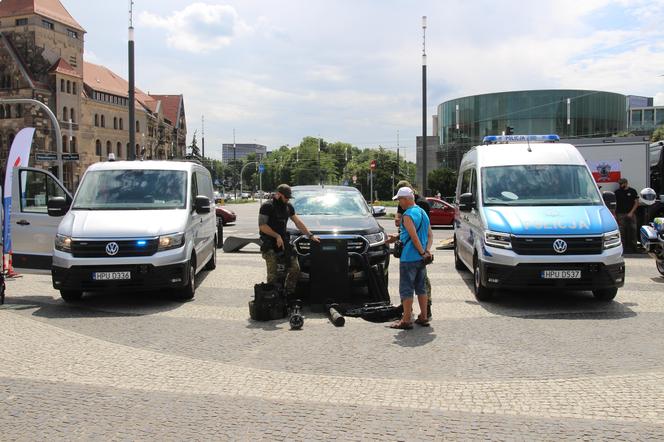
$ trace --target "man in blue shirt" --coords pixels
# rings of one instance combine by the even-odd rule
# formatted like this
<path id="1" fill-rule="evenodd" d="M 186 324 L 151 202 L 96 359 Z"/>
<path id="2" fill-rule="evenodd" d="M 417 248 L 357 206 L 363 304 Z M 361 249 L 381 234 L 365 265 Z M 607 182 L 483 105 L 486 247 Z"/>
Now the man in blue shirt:
<path id="1" fill-rule="evenodd" d="M 413 190 L 408 187 L 402 187 L 393 199 L 399 201 L 399 205 L 404 211 L 401 219 L 403 228 L 399 238 L 403 244 L 403 249 L 400 259 L 400 275 L 399 290 L 403 308 L 403 318 L 390 326 L 397 329 L 412 329 L 413 294 L 417 296 L 420 309 L 420 314 L 415 322 L 420 325 L 429 326 L 429 320 L 427 313 L 428 296 L 425 286 L 426 272 L 425 259 L 430 259 L 433 235 L 428 216 L 424 210 L 415 204 L 415 196 Z M 397 241 L 397 235 L 390 235 L 388 243 Z"/>

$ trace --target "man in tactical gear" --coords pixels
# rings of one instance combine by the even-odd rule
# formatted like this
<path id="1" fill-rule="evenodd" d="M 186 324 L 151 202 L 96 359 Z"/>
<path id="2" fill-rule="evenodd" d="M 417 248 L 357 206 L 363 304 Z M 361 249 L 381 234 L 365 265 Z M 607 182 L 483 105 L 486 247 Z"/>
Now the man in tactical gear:
<path id="1" fill-rule="evenodd" d="M 294 294 L 300 271 L 297 257 L 292 250 L 287 229 L 287 223 L 290 218 L 300 232 L 312 241 L 319 242 L 319 238 L 312 234 L 295 213 L 295 209 L 289 202 L 292 195 L 290 186 L 282 184 L 277 187 L 274 197 L 262 205 L 259 212 L 259 229 L 262 242 L 261 250 L 263 258 L 266 262 L 267 272 L 267 284 L 273 284 L 278 282 L 278 267 L 281 262 L 286 266 L 286 274 L 285 289 L 287 294 Z"/>

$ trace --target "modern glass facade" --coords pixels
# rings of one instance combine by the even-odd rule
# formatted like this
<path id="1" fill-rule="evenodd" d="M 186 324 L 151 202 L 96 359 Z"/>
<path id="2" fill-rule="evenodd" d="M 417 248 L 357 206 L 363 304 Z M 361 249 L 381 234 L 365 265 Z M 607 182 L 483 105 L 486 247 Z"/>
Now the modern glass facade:
<path id="1" fill-rule="evenodd" d="M 441 142 L 438 158 L 440 165 L 457 169 L 464 152 L 473 146 L 481 143 L 484 136 L 502 134 L 508 127 L 512 128 L 514 134 L 559 134 L 561 138 L 598 137 L 610 136 L 625 130 L 627 126 L 627 96 L 615 93 L 585 90 L 532 90 L 496 93 L 464 97 L 444 102 L 438 106 L 439 135 Z"/>

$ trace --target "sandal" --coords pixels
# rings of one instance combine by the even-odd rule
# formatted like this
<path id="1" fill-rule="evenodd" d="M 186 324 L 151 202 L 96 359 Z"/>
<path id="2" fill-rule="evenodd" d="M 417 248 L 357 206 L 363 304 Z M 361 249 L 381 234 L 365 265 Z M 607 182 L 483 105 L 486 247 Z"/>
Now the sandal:
<path id="1" fill-rule="evenodd" d="M 430 326 L 430 322 L 429 319 L 422 319 L 422 318 L 418 316 L 418 317 L 414 322 L 419 325 L 425 327 L 426 327 Z"/>
<path id="2" fill-rule="evenodd" d="M 405 322 L 401 320 L 393 323 L 389 326 L 390 328 L 395 329 L 408 330 L 413 329 L 412 323 L 408 322 Z"/>

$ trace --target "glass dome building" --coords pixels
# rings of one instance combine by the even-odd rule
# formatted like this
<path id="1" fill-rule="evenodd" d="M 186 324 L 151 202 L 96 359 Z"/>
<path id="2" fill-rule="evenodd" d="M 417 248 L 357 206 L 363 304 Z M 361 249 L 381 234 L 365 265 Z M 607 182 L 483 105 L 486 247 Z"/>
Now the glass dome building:
<path id="1" fill-rule="evenodd" d="M 503 132 L 517 134 L 558 134 L 561 138 L 600 137 L 611 136 L 627 129 L 628 96 L 616 93 L 587 90 L 560 90 L 538 90 L 503 92 L 464 97 L 444 102 L 438 106 L 438 134 L 440 141 L 440 148 L 438 154 L 438 163 L 445 167 L 457 168 L 464 152 L 474 145 L 481 144 L 483 137 L 487 135 L 499 135 Z"/>

